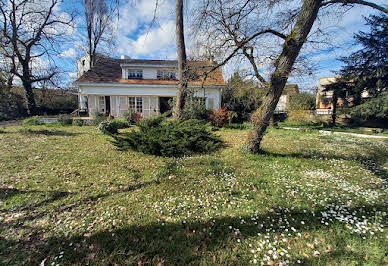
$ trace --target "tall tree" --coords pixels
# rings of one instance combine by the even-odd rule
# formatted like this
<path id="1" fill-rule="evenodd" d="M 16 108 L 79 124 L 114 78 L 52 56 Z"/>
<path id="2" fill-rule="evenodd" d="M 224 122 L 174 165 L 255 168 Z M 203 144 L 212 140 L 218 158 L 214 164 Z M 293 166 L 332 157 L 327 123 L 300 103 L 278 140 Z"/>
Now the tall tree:
<path id="1" fill-rule="evenodd" d="M 267 86 L 268 91 L 262 105 L 258 111 L 257 119 L 254 123 L 254 128 L 249 138 L 249 149 L 253 154 L 259 151 L 261 141 L 291 72 L 295 69 L 297 59 L 303 46 L 306 42 L 314 23 L 318 17 L 318 13 L 322 8 L 336 4 L 347 6 L 358 4 L 370 6 L 388 14 L 388 8 L 364 0 L 303 0 L 301 6 L 296 2 L 277 0 L 258 1 L 252 0 L 239 1 L 235 0 L 201 0 L 197 28 L 211 44 L 219 54 L 223 54 L 221 62 L 210 71 L 222 66 L 234 58 L 241 56 L 246 58 L 253 68 L 256 78 L 263 84 Z M 272 73 L 268 81 L 264 77 L 259 71 L 258 63 L 261 57 L 259 53 L 268 49 L 263 49 L 269 41 L 269 36 L 276 36 L 277 40 L 270 43 L 275 45 L 281 43 L 281 48 L 274 51 L 268 58 L 275 59 Z M 255 50 L 254 47 L 262 48 Z"/>
<path id="2" fill-rule="evenodd" d="M 184 35 L 183 0 L 176 0 L 176 41 L 178 60 L 178 80 L 179 78 L 178 87 L 177 97 L 176 104 L 175 117 L 179 119 L 181 117 L 182 111 L 184 107 L 187 90 L 188 79 L 186 78 L 187 74 L 187 63 L 185 42 Z"/>
<path id="3" fill-rule="evenodd" d="M 360 45 L 362 48 L 346 57 L 340 58 L 344 65 L 338 73 L 340 76 L 336 81 L 326 86 L 325 91 L 333 93 L 332 103 L 333 107 L 331 124 L 335 125 L 336 120 L 338 99 L 341 99 L 341 104 L 350 105 L 354 107 L 365 104 L 365 107 L 359 107 L 355 110 L 366 110 L 368 106 L 374 106 L 368 103 L 365 103 L 365 99 L 361 96 L 366 93 L 371 98 L 382 97 L 381 95 L 387 90 L 388 86 L 388 15 L 373 15 L 366 19 L 366 25 L 370 26 L 370 30 L 366 32 L 361 31 L 354 36 L 356 44 Z M 368 111 L 368 118 L 373 118 L 372 111 Z M 362 112 L 358 111 L 354 114 L 360 116 Z M 374 107 L 373 110 L 379 110 Z M 378 103 L 378 100 L 373 101 Z"/>
<path id="4" fill-rule="evenodd" d="M 36 105 L 32 88 L 34 83 L 46 81 L 51 79 L 58 73 L 58 69 L 53 68 L 49 69 L 48 66 L 44 66 L 44 70 L 38 71 L 37 67 L 39 60 L 50 60 L 50 56 L 54 53 L 56 53 L 55 48 L 58 41 L 63 38 L 64 33 L 71 25 L 73 18 L 71 15 L 66 16 L 62 14 L 58 14 L 55 10 L 61 0 L 46 0 L 42 1 L 26 0 L 13 0 L 3 1 L 0 2 L 0 17 L 1 43 L 3 54 L 11 63 L 10 72 L 19 78 L 23 84 L 28 114 L 33 116 L 36 112 Z"/>
<path id="5" fill-rule="evenodd" d="M 89 65 L 91 68 L 95 63 L 96 59 L 96 55 L 98 51 L 101 44 L 111 45 L 113 41 L 113 20 L 118 10 L 118 0 L 114 1 L 106 0 L 82 0 L 82 4 L 84 9 L 84 16 L 86 27 L 87 41 L 87 45 L 88 55 L 90 56 Z"/>

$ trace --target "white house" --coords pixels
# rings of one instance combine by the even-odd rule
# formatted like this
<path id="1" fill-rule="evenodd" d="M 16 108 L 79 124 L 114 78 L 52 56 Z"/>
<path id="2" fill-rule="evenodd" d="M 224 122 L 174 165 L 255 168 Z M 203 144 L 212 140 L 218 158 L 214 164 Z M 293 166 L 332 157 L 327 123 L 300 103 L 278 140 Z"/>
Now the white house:
<path id="1" fill-rule="evenodd" d="M 173 60 L 150 60 L 122 58 L 118 59 L 100 56 L 94 66 L 89 70 L 88 57 L 83 57 L 77 61 L 77 70 L 78 78 L 74 83 L 79 89 L 79 93 L 80 109 L 87 111 L 90 116 L 96 112 L 107 114 L 117 117 L 122 117 L 125 112 L 132 110 L 141 113 L 143 117 L 148 117 L 164 113 L 170 109 L 168 101 L 177 95 L 177 61 Z M 210 61 L 188 61 L 190 77 L 188 84 L 188 89 L 194 93 L 194 97 L 197 97 L 205 103 L 208 108 L 217 109 L 221 107 L 221 91 L 225 84 L 221 70 L 218 69 L 210 74 L 204 80 L 204 72 L 210 69 L 215 64 Z"/>

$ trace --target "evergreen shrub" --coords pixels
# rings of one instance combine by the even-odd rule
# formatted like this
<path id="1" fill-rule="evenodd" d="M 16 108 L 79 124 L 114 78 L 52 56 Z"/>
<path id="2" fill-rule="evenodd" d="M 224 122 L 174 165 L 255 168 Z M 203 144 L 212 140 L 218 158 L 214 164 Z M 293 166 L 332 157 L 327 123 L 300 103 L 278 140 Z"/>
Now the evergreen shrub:
<path id="1" fill-rule="evenodd" d="M 112 120 L 108 121 L 104 121 L 99 124 L 99 130 L 104 134 L 111 135 L 118 134 L 118 129 L 128 128 L 130 125 L 127 121 L 117 120 Z"/>
<path id="2" fill-rule="evenodd" d="M 213 151 L 220 147 L 222 143 L 221 138 L 213 133 L 210 125 L 198 120 L 168 120 L 162 115 L 157 117 L 144 119 L 137 124 L 138 128 L 127 133 L 112 136 L 114 137 L 113 144 L 121 150 L 125 150 L 130 149 L 153 155 L 169 157 L 180 157 L 197 153 L 205 153 Z"/>
<path id="3" fill-rule="evenodd" d="M 83 126 L 84 125 L 84 121 L 81 119 L 73 119 L 72 124 L 74 126 Z"/>

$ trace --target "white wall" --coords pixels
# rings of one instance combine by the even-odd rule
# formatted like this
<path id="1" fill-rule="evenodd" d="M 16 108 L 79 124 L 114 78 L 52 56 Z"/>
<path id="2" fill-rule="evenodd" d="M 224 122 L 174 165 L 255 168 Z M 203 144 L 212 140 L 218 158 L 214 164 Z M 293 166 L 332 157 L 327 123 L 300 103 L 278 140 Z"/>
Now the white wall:
<path id="1" fill-rule="evenodd" d="M 102 95 L 111 96 L 111 105 L 112 111 L 118 116 L 122 116 L 122 104 L 120 107 L 120 101 L 129 96 L 152 96 L 142 100 L 144 101 L 149 101 L 152 103 L 152 107 L 150 112 L 154 109 L 158 109 L 159 112 L 157 97 L 176 97 L 177 90 L 174 86 L 168 87 L 159 87 L 155 86 L 149 87 L 145 86 L 139 87 L 120 87 L 112 86 L 114 87 L 104 86 L 80 86 L 80 95 L 87 95 L 89 98 L 89 103 L 92 99 L 93 101 L 92 105 L 89 104 L 89 109 L 93 108 L 93 110 L 97 109 L 98 107 L 95 102 L 98 95 Z M 209 102 L 213 101 L 214 107 L 212 108 L 217 109 L 221 107 L 221 88 L 206 88 L 205 90 L 201 89 L 195 92 L 194 96 L 199 97 L 206 97 L 206 104 L 209 108 Z"/>

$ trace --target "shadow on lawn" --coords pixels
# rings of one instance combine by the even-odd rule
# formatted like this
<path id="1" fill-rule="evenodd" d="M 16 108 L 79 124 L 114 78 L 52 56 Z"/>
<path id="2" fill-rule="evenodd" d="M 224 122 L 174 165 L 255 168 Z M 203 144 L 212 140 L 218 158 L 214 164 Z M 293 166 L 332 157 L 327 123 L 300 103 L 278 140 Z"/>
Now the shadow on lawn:
<path id="1" fill-rule="evenodd" d="M 23 129 L 19 129 L 17 132 L 24 135 L 37 135 L 56 136 L 75 136 L 80 135 L 83 133 L 66 132 L 68 131 L 52 130 L 41 129 L 37 130 L 28 128 L 21 128 Z"/>
<path id="2" fill-rule="evenodd" d="M 119 228 L 98 232 L 89 236 L 77 235 L 70 238 L 51 238 L 47 239 L 37 238 L 34 243 L 20 241 L 19 244 L 28 255 L 23 259 L 28 260 L 28 264 L 38 264 L 47 257 L 47 263 L 51 262 L 60 252 L 64 252 L 64 258 L 57 262 L 64 264 L 99 264 L 114 265 L 155 264 L 179 265 L 196 264 L 212 261 L 216 264 L 240 264 L 247 265 L 252 257 L 246 242 L 259 233 L 263 234 L 267 233 L 266 228 L 273 223 L 269 234 L 273 234 L 272 229 L 279 234 L 285 231 L 271 219 L 278 221 L 282 215 L 270 212 L 258 216 L 258 220 L 265 225 L 262 229 L 251 220 L 251 216 L 235 217 L 222 217 L 201 221 L 189 221 L 185 224 L 173 222 L 154 222 L 143 225 L 135 224 L 123 225 Z M 320 229 L 326 230 L 331 237 L 335 234 L 330 227 L 322 225 L 320 217 L 304 213 L 300 210 L 295 210 L 288 213 L 289 228 L 294 227 L 298 233 L 309 232 Z M 363 251 L 354 251 L 354 254 L 342 253 L 346 246 L 343 234 L 334 236 L 334 241 L 329 243 L 340 253 L 322 254 L 324 259 L 318 260 L 321 264 L 325 259 L 329 261 L 337 257 L 346 259 L 350 255 L 364 261 L 364 257 L 360 255 Z M 25 263 L 27 261 L 17 261 L 22 258 L 6 250 L 3 254 L 3 262 L 14 264 Z M 295 263 L 298 258 L 304 263 L 310 264 L 316 258 L 312 258 L 310 262 L 301 255 L 290 260 L 291 264 Z M 10 246 L 16 243 L 2 239 L 1 246 Z M 241 233 L 236 235 L 234 230 L 229 229 L 229 225 L 239 229 Z M 384 209 L 384 206 L 369 206 L 368 209 Z M 350 214 L 360 208 L 349 209 Z M 247 224 L 241 224 L 241 219 L 245 220 Z M 241 244 L 236 241 L 241 238 Z M 256 246 L 257 242 L 250 242 Z M 229 255 L 233 250 L 233 256 Z M 305 223 L 301 223 L 302 219 Z"/>

